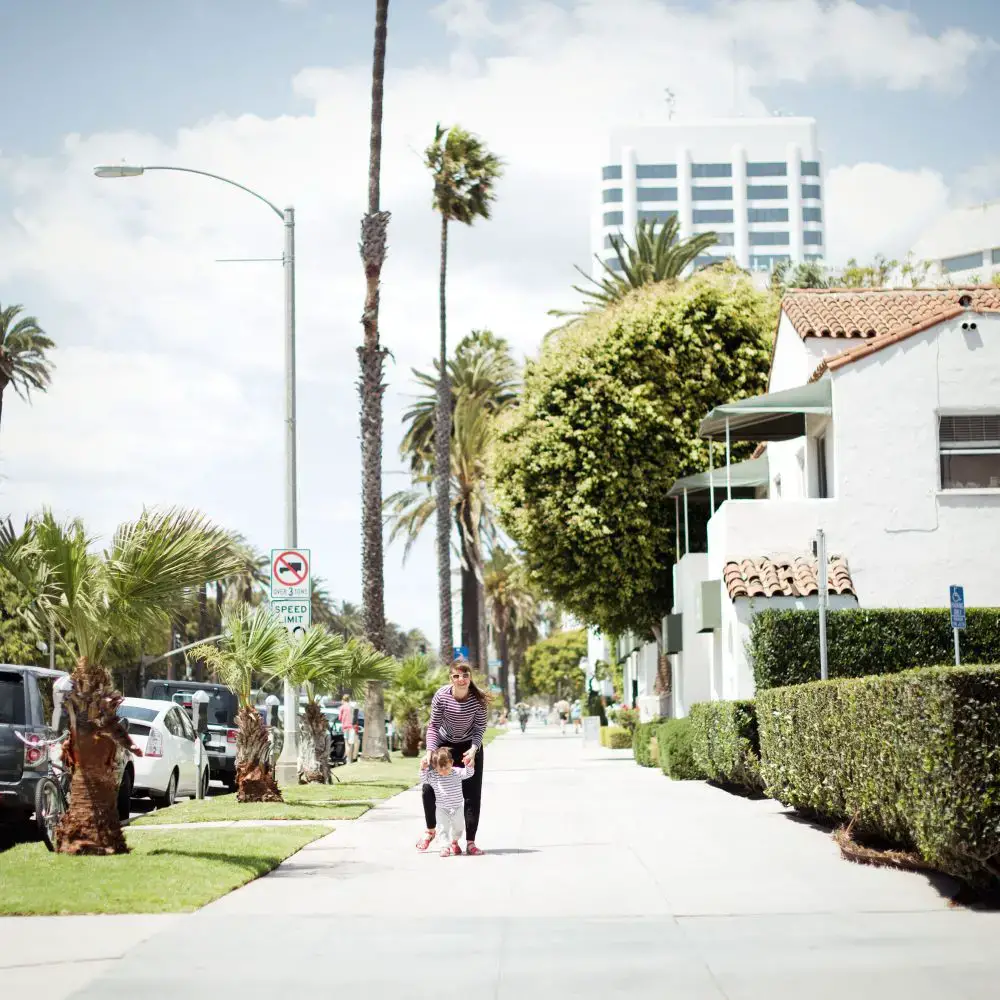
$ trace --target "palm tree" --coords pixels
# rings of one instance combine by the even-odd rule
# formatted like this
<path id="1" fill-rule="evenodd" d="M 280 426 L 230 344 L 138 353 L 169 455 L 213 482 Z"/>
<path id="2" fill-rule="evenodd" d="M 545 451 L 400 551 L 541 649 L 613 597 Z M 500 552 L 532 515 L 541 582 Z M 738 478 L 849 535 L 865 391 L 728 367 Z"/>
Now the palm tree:
<path id="1" fill-rule="evenodd" d="M 498 545 L 492 551 L 484 571 L 484 590 L 491 617 L 500 660 L 500 683 L 505 704 L 510 708 L 508 676 L 513 669 L 516 690 L 517 672 L 529 642 L 524 642 L 526 631 L 537 635 L 538 605 L 534 594 L 527 584 L 524 568 L 515 556 Z"/>
<path id="2" fill-rule="evenodd" d="M 435 473 L 437 489 L 436 513 L 440 631 L 440 655 L 447 665 L 452 659 L 451 573 L 450 568 L 451 507 L 449 496 L 450 478 L 450 448 L 452 410 L 448 367 L 446 291 L 448 233 L 449 222 L 454 221 L 470 226 L 479 218 L 488 219 L 495 194 L 495 186 L 502 174 L 503 162 L 490 152 L 480 138 L 456 125 L 447 129 L 437 124 L 433 141 L 425 151 L 425 162 L 433 177 L 433 208 L 441 214 L 441 235 L 439 301 L 440 342 L 438 392 L 435 434 Z"/>
<path id="3" fill-rule="evenodd" d="M 402 752 L 404 757 L 414 757 L 418 756 L 432 696 L 437 687 L 445 682 L 445 674 L 439 669 L 435 670 L 433 662 L 428 656 L 419 653 L 408 656 L 402 661 L 394 685 L 387 691 L 387 704 L 402 734 Z"/>
<path id="4" fill-rule="evenodd" d="M 2 412 L 3 393 L 9 384 L 22 399 L 29 400 L 32 389 L 42 392 L 46 391 L 51 379 L 52 365 L 46 354 L 56 345 L 40 327 L 36 318 L 32 316 L 19 317 L 23 310 L 21 304 L 0 308 L 0 416 Z"/>
<path id="5" fill-rule="evenodd" d="M 679 223 L 676 216 L 672 216 L 657 230 L 657 223 L 641 220 L 636 227 L 633 247 L 620 233 L 609 237 L 619 265 L 618 271 L 596 254 L 594 256 L 604 273 L 600 279 L 595 279 L 576 265 L 575 269 L 594 287 L 571 286 L 586 299 L 582 311 L 549 310 L 550 315 L 569 318 L 571 322 L 591 312 L 598 311 L 622 300 L 631 290 L 651 283 L 678 279 L 689 265 L 718 242 L 717 234 L 713 232 L 696 234 L 684 239 L 679 239 Z"/>
<path id="6" fill-rule="evenodd" d="M 101 555 L 91 552 L 92 540 L 79 519 L 59 524 L 49 510 L 28 521 L 22 533 L 16 533 L 9 521 L 0 527 L 0 564 L 24 589 L 28 603 L 21 611 L 39 638 L 58 635 L 76 664 L 71 676 L 72 690 L 66 698 L 71 736 L 64 752 L 73 767 L 70 805 L 57 831 L 57 849 L 62 853 L 99 855 L 127 853 L 116 808 L 117 782 L 113 763 L 118 747 L 132 750 L 126 727 L 115 713 L 122 696 L 113 689 L 106 662 L 115 643 L 141 643 L 153 633 L 169 629 L 182 609 L 189 605 L 195 587 L 232 572 L 234 558 L 225 533 L 196 512 L 176 508 L 162 511 L 147 510 L 135 521 L 119 525 L 110 547 Z"/>
<path id="7" fill-rule="evenodd" d="M 289 644 L 287 629 L 273 614 L 269 606 L 242 603 L 226 607 L 223 620 L 224 636 L 216 647 L 206 647 L 204 654 L 207 663 L 233 691 L 238 699 L 236 761 L 237 801 L 242 802 L 283 801 L 271 768 L 271 752 L 266 725 L 253 704 L 254 679 L 259 676 L 263 682 L 277 675 L 287 661 Z"/>
<path id="8" fill-rule="evenodd" d="M 320 782 L 330 784 L 330 732 L 318 701 L 319 694 L 349 691 L 356 698 L 370 681 L 387 682 L 395 676 L 396 663 L 393 657 L 381 653 L 362 639 L 347 640 L 319 625 L 313 625 L 301 639 L 290 641 L 285 660 L 278 669 L 279 676 L 289 681 L 296 690 L 305 687 L 307 698 L 298 752 L 299 783 Z"/>
<path id="9" fill-rule="evenodd" d="M 376 9 L 369 156 L 368 210 L 362 220 L 360 249 L 366 281 L 366 298 L 362 317 L 364 340 L 359 352 L 360 368 L 362 479 L 362 595 L 365 636 L 378 651 L 385 649 L 384 570 L 381 480 L 382 476 L 383 368 L 386 351 L 380 344 L 378 323 L 380 275 L 385 256 L 387 231 L 390 213 L 380 210 L 380 187 L 383 99 L 389 0 L 376 0 Z M 366 743 L 363 756 L 373 759 L 388 759 L 384 722 L 385 713 L 383 688 L 376 680 L 366 685 Z"/>

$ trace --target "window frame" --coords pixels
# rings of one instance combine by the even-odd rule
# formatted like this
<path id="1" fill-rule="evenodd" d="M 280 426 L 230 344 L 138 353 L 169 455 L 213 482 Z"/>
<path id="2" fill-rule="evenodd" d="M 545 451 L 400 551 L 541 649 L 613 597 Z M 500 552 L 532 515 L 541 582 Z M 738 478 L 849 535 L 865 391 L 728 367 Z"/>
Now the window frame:
<path id="1" fill-rule="evenodd" d="M 980 492 L 1000 492 L 1000 408 L 991 410 L 974 410 L 962 412 L 938 412 L 937 417 L 937 442 L 938 488 L 941 493 Z M 997 456 L 997 485 L 951 485 L 946 482 L 945 467 L 945 456 Z M 961 420 L 971 418 L 994 419 L 998 426 L 998 437 L 978 440 L 971 436 L 967 439 L 955 438 L 947 442 L 943 440 L 942 431 L 945 420 Z"/>

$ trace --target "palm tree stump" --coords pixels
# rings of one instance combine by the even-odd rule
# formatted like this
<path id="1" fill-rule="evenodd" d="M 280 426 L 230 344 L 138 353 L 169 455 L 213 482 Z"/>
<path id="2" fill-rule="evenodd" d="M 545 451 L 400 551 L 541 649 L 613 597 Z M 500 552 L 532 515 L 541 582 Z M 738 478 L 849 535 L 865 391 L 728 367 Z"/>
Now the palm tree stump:
<path id="1" fill-rule="evenodd" d="M 303 725 L 300 735 L 298 754 L 298 774 L 300 784 L 314 783 L 331 784 L 330 754 L 331 740 L 329 729 L 324 715 L 316 702 L 310 701 L 306 706 Z"/>
<path id="2" fill-rule="evenodd" d="M 236 777 L 238 802 L 283 802 L 270 765 L 271 750 L 267 728 L 255 708 L 242 705 L 237 714 L 237 758 Z"/>

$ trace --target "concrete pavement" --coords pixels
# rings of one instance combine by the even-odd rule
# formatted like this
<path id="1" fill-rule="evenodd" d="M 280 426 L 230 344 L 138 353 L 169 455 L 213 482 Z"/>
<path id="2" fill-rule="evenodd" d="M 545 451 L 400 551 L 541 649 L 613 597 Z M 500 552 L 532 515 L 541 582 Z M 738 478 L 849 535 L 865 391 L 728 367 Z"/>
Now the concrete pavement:
<path id="1" fill-rule="evenodd" d="M 201 997 L 224 992 L 249 999 L 307 990 L 392 996 L 412 1000 L 454 994 L 469 1000 L 532 1000 L 538 998 L 678 997 L 685 1000 L 922 999 L 976 1000 L 1000 994 L 1000 959 L 995 951 L 1000 915 L 949 907 L 950 882 L 916 874 L 860 867 L 842 860 L 827 833 L 790 817 L 774 802 L 742 800 L 700 783 L 676 783 L 634 764 L 627 753 L 583 749 L 579 738 L 536 726 L 506 735 L 486 749 L 483 819 L 479 840 L 489 854 L 477 859 L 417 855 L 412 846 L 422 826 L 417 789 L 396 797 L 306 848 L 271 874 L 190 916 L 168 918 L 117 960 L 110 960 L 76 993 L 35 993 L 37 1000 Z M 0 920 L 0 954 L 4 949 L 6 922 Z"/>

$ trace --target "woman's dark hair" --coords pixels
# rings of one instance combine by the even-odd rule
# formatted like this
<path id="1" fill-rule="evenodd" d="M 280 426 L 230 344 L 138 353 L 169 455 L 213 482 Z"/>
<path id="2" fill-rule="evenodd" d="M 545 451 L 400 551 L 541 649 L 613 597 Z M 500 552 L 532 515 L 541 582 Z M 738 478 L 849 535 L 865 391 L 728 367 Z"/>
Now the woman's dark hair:
<path id="1" fill-rule="evenodd" d="M 486 707 L 488 703 L 487 696 L 476 684 L 472 676 L 471 668 L 467 660 L 463 658 L 457 658 L 451 666 L 451 670 L 458 670 L 463 673 L 467 673 L 470 677 L 469 692 L 479 705 Z"/>

